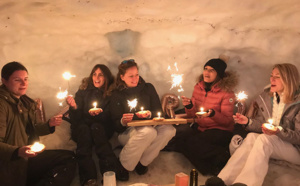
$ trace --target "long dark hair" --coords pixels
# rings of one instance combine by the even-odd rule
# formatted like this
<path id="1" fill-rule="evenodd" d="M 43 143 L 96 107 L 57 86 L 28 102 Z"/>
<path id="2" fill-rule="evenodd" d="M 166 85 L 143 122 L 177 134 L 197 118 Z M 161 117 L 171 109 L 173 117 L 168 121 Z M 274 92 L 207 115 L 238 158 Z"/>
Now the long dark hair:
<path id="1" fill-rule="evenodd" d="M 127 87 L 125 83 L 121 78 L 121 75 L 123 75 L 123 77 L 126 72 L 126 70 L 132 67 L 136 67 L 138 70 L 138 68 L 137 64 L 134 59 L 128 59 L 130 60 L 126 60 L 122 61 L 120 65 L 118 67 L 118 71 L 119 69 L 117 76 L 115 85 L 115 89 L 120 90 L 122 90 L 126 88 Z"/>
<path id="2" fill-rule="evenodd" d="M 109 90 L 111 86 L 112 85 L 113 85 L 115 79 L 111 72 L 107 66 L 103 64 L 96 64 L 93 68 L 88 78 L 87 77 L 88 84 L 92 84 L 93 86 L 93 75 L 97 69 L 100 69 L 102 72 L 104 76 L 105 80 L 104 84 L 103 85 L 104 94 L 103 95 L 104 99 L 108 94 L 109 96 Z"/>

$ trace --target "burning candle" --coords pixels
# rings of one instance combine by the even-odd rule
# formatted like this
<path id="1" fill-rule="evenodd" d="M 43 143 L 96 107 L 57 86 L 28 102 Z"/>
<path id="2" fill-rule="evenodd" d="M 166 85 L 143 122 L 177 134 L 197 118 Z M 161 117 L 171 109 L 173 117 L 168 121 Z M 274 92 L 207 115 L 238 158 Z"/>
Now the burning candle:
<path id="1" fill-rule="evenodd" d="M 158 117 L 153 118 L 154 121 L 163 121 L 164 119 L 164 117 L 161 117 L 161 113 L 159 111 L 157 114 Z"/>
<path id="2" fill-rule="evenodd" d="M 196 112 L 196 115 L 203 116 L 205 116 L 207 114 L 206 110 L 205 112 L 203 107 L 201 107 L 200 110 L 200 112 Z"/>
<path id="3" fill-rule="evenodd" d="M 273 125 L 273 120 L 271 119 L 268 120 L 269 123 L 265 123 L 264 122 L 263 127 L 273 131 L 276 131 L 277 129 L 277 127 Z"/>
<path id="4" fill-rule="evenodd" d="M 36 152 L 42 152 L 40 151 L 44 150 L 45 147 L 46 146 L 38 142 L 35 142 L 31 147 L 31 151 Z"/>
<path id="5" fill-rule="evenodd" d="M 89 110 L 89 112 L 98 113 L 100 113 L 102 109 L 101 108 L 97 108 L 97 102 L 94 102 L 93 105 L 94 107 Z"/>

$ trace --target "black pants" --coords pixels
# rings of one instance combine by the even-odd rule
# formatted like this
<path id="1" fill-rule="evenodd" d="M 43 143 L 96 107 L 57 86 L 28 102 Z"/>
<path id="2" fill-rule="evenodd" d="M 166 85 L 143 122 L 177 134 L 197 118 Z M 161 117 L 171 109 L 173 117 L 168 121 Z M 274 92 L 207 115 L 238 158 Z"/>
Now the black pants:
<path id="1" fill-rule="evenodd" d="M 46 186 L 50 185 L 54 186 L 69 186 L 71 183 L 74 177 L 76 169 L 76 163 L 73 151 L 63 150 L 46 150 L 35 157 L 28 159 L 27 176 L 27 181 L 26 186 Z"/>
<path id="2" fill-rule="evenodd" d="M 211 175 L 217 175 L 220 171 L 226 164 L 230 157 L 229 148 L 229 144 L 232 137 L 232 133 L 227 131 L 216 129 L 212 129 L 201 132 L 196 129 L 184 129 L 185 133 L 181 135 L 181 140 L 177 139 L 177 147 L 196 168 L 196 169 L 204 175 L 210 174 Z"/>
<path id="3" fill-rule="evenodd" d="M 107 171 L 111 170 L 115 171 L 116 167 L 120 166 L 117 158 L 113 151 L 110 143 L 106 134 L 105 128 L 102 124 L 98 123 L 94 123 L 90 125 L 84 124 L 76 125 L 72 126 L 72 137 L 75 142 L 77 142 L 76 156 L 79 168 L 79 172 L 80 180 L 81 184 L 84 184 L 87 180 L 92 179 L 97 179 L 97 171 L 95 163 L 92 157 L 93 147 L 95 147 L 95 152 L 98 157 L 99 161 L 100 170 L 102 174 Z"/>

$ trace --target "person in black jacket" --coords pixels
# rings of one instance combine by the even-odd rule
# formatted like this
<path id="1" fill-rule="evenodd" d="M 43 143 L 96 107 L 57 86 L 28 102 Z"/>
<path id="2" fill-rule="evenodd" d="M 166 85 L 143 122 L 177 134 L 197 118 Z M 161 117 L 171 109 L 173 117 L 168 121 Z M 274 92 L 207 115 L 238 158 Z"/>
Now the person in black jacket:
<path id="1" fill-rule="evenodd" d="M 150 119 L 154 116 L 156 116 L 158 112 L 162 112 L 162 109 L 159 97 L 153 85 L 144 81 L 139 75 L 137 65 L 133 59 L 124 61 L 118 66 L 119 71 L 117 77 L 115 90 L 113 91 L 111 101 L 110 108 L 113 120 L 115 124 L 116 130 L 119 134 L 118 138 L 121 144 L 124 146 L 119 157 L 123 167 L 130 171 L 135 170 L 140 175 L 145 174 L 148 170 L 147 166 L 157 157 L 161 149 L 165 147 L 169 141 L 175 134 L 175 128 L 171 125 L 146 126 L 132 127 L 128 127 L 126 124 L 134 119 Z M 128 101 L 136 100 L 137 102 L 136 107 L 131 109 L 128 105 Z M 142 114 L 137 113 L 142 106 L 145 112 Z"/>
<path id="2" fill-rule="evenodd" d="M 76 154 L 79 168 L 80 181 L 82 185 L 97 185 L 97 169 L 92 157 L 93 146 L 95 146 L 95 151 L 99 159 L 100 172 L 103 173 L 107 171 L 115 171 L 117 180 L 126 181 L 129 179 L 128 171 L 124 169 L 115 155 L 109 142 L 109 140 L 112 136 L 114 132 L 113 125 L 108 106 L 110 101 L 110 97 L 108 94 L 108 90 L 114 81 L 114 78 L 106 65 L 98 64 L 93 67 L 89 77 L 83 79 L 78 91 L 76 92 L 75 99 L 71 96 L 67 96 L 67 102 L 70 106 L 70 117 L 72 137 L 77 144 Z M 98 107 L 99 109 L 89 110 L 94 107 Z"/>

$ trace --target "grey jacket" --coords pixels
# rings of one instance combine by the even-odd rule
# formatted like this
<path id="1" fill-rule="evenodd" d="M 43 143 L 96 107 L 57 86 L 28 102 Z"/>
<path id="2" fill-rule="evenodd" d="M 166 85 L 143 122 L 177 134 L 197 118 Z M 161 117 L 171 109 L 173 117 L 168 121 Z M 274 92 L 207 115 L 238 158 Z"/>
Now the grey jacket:
<path id="1" fill-rule="evenodd" d="M 300 86 L 295 96 L 294 101 L 285 105 L 279 125 L 284 129 L 277 133 L 277 136 L 283 140 L 288 142 L 292 144 L 300 151 Z M 246 127 L 248 131 L 262 133 L 261 125 L 269 120 L 268 119 L 272 118 L 272 110 L 273 98 L 270 94 L 270 88 L 267 88 L 253 101 L 247 114 L 247 115 L 253 122 Z"/>

